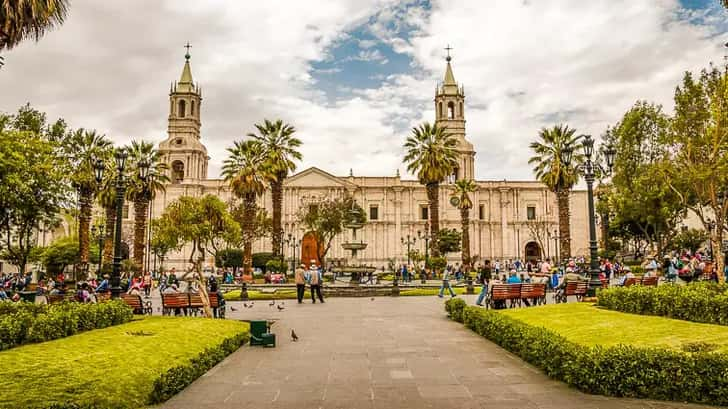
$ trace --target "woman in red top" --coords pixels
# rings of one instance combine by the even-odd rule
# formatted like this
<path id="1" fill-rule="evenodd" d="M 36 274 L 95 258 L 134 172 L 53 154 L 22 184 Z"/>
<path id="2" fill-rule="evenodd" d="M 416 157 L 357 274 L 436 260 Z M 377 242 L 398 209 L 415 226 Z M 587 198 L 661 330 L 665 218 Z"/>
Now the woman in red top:
<path id="1" fill-rule="evenodd" d="M 151 288 L 152 282 L 151 274 L 147 271 L 144 275 L 142 279 L 142 283 L 144 291 L 146 297 L 149 297 L 150 295 Z"/>

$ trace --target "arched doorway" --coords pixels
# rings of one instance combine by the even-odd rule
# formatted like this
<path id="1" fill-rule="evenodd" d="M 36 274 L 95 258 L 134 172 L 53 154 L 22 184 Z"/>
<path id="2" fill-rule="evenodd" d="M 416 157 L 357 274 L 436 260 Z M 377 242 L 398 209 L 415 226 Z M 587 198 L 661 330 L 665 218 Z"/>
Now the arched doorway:
<path id="1" fill-rule="evenodd" d="M 320 266 L 321 262 L 319 255 L 320 254 L 319 247 L 320 249 L 320 244 L 317 239 L 315 234 L 312 232 L 307 232 L 303 237 L 301 245 L 301 263 L 305 264 L 307 268 L 310 267 L 311 260 L 315 260 L 316 264 Z"/>
<path id="2" fill-rule="evenodd" d="M 525 255 L 525 261 L 529 261 L 534 262 L 541 258 L 541 250 L 539 245 L 536 241 L 531 241 L 526 244 L 524 253 Z"/>

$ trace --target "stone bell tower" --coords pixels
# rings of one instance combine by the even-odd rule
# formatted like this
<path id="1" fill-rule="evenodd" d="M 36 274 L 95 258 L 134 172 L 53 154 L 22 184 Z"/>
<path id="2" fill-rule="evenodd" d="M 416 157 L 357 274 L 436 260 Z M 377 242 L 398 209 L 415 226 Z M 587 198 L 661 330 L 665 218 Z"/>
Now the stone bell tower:
<path id="1" fill-rule="evenodd" d="M 448 53 L 446 59 L 447 64 L 443 82 L 436 87 L 435 101 L 436 119 L 436 124 L 447 129 L 453 135 L 458 139 L 459 165 L 454 175 L 455 179 L 474 179 L 474 160 L 475 152 L 472 144 L 466 139 L 465 132 L 464 99 L 464 87 L 456 82 L 452 71 L 451 62 L 452 58 L 448 52 L 452 49 L 448 46 L 446 49 Z"/>
<path id="2" fill-rule="evenodd" d="M 189 44 L 186 44 L 187 50 L 184 67 L 179 81 L 170 84 L 168 127 L 168 138 L 159 144 L 159 150 L 169 167 L 169 176 L 171 184 L 194 183 L 207 179 L 208 165 L 209 159 L 206 148 L 200 141 L 201 88 L 193 82 L 190 65 Z"/>

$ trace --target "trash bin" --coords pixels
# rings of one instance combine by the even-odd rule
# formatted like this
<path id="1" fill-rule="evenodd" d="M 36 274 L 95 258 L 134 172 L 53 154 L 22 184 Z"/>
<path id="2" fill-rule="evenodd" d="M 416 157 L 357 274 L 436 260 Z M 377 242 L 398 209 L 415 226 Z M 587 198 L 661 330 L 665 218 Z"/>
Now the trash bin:
<path id="1" fill-rule="evenodd" d="M 258 345 L 275 347 L 275 334 L 269 333 L 268 330 L 268 325 L 267 321 L 261 320 L 257 320 L 253 321 L 250 321 L 250 345 L 253 346 Z"/>

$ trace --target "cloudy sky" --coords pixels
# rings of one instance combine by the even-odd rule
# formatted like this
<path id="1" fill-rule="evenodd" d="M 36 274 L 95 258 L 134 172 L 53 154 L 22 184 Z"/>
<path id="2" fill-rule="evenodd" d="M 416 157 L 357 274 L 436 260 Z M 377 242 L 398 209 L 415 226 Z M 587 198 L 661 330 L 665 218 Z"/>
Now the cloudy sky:
<path id="1" fill-rule="evenodd" d="M 477 179 L 532 179 L 527 146 L 541 127 L 564 122 L 582 132 L 599 135 L 638 99 L 657 101 L 671 111 L 673 90 L 685 70 L 695 71 L 723 58 L 728 37 L 728 17 L 715 0 L 496 0 L 398 1 L 385 0 L 277 1 L 246 1 L 138 0 L 116 1 L 73 0 L 67 22 L 37 43 L 26 43 L 5 54 L 5 67 L 0 70 L 0 111 L 12 112 L 27 101 L 53 118 L 64 117 L 71 126 L 99 129 L 120 144 L 137 138 L 158 142 L 165 138 L 169 84 L 181 75 L 185 42 L 191 43 L 193 77 L 203 87 L 202 138 L 210 153 L 210 177 L 217 177 L 227 147 L 254 129 L 253 124 L 265 118 L 280 118 L 294 125 L 304 143 L 302 168 L 314 165 L 335 174 L 392 175 L 399 169 L 404 173 L 402 144 L 412 125 L 434 119 L 434 87 L 444 74 L 444 47 L 451 44 L 455 79 L 465 86 L 467 133 L 476 148 Z"/>

